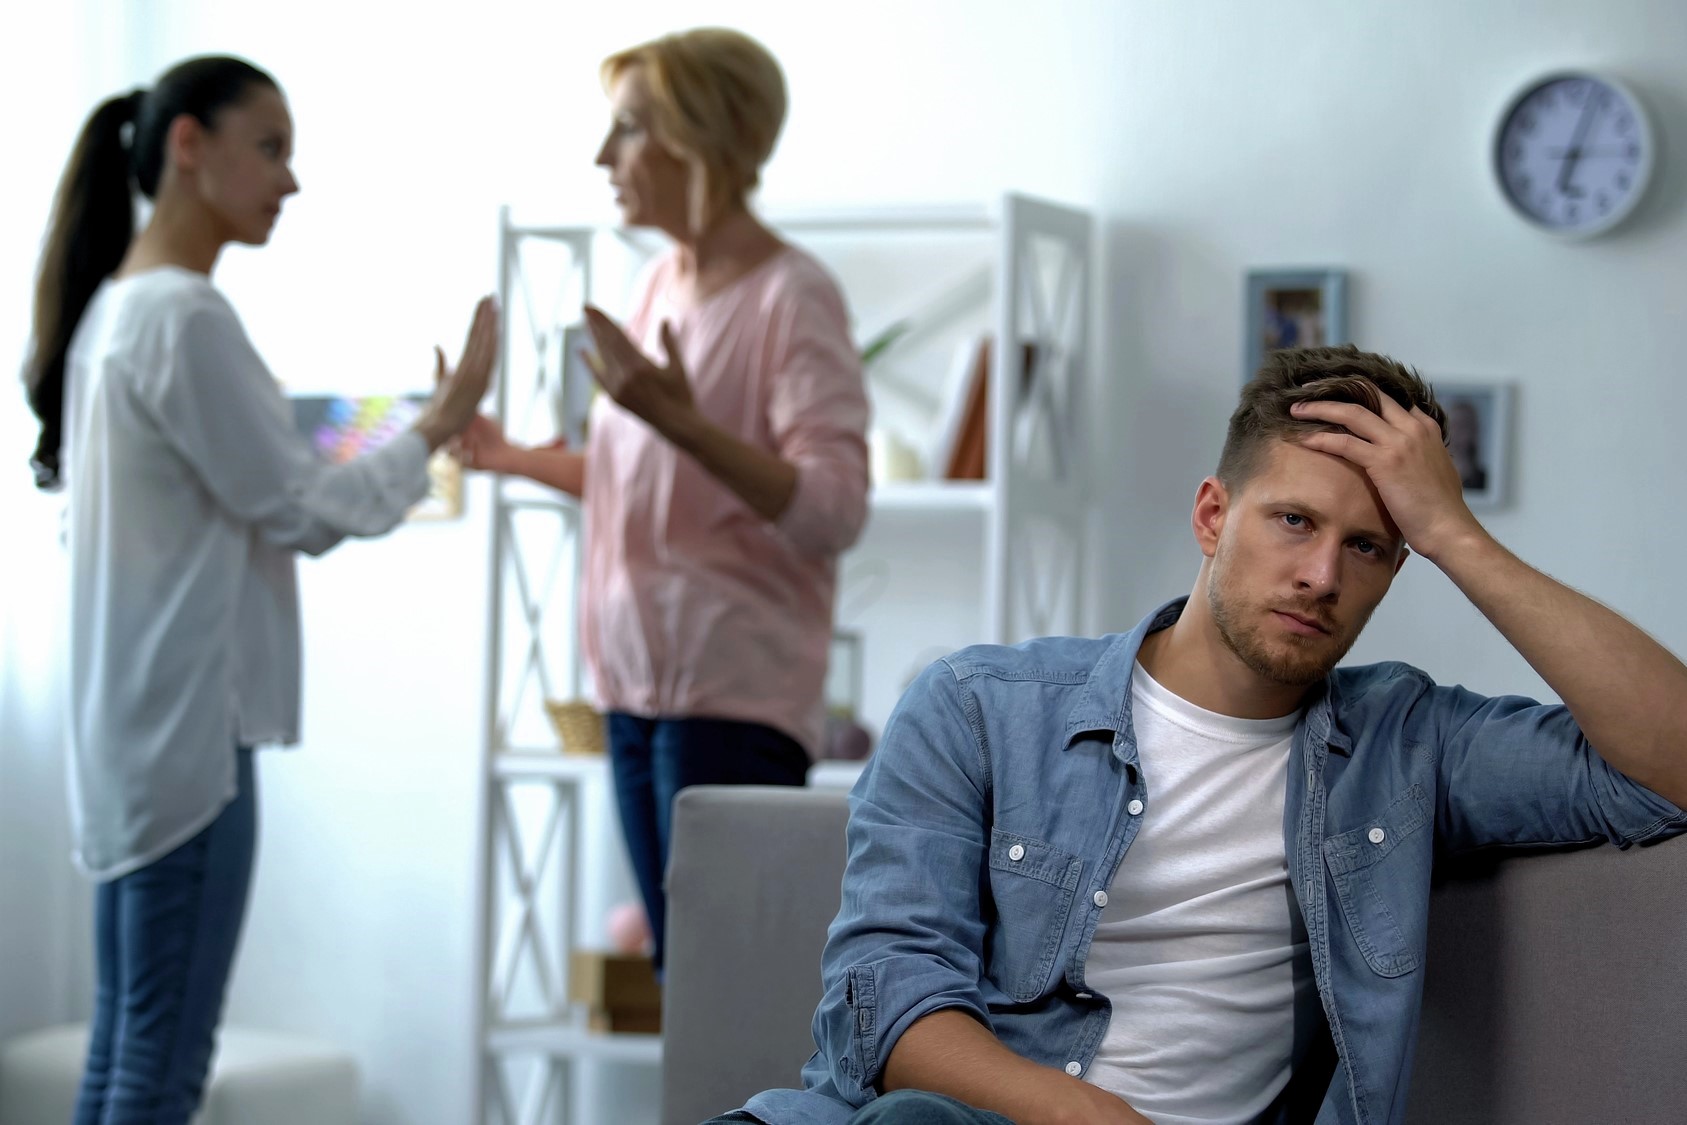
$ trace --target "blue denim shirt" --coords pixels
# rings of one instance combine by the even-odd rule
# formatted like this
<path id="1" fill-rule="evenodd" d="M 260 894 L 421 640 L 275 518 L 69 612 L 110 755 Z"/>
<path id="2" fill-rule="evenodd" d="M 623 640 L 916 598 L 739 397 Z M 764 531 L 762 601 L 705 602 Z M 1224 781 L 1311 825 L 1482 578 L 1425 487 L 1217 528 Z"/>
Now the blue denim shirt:
<path id="1" fill-rule="evenodd" d="M 927 669 L 900 702 L 852 796 L 843 898 L 822 958 L 823 996 L 812 1025 L 818 1049 L 802 1072 L 806 1089 L 765 1091 L 745 1107 L 772 1125 L 832 1125 L 872 1098 L 891 1050 L 911 1024 L 938 1009 L 968 1010 L 1020 1056 L 1079 1075 L 1087 1070 L 1113 1015 L 1108 999 L 1085 988 L 1085 964 L 1101 910 L 1095 896 L 1111 886 L 1141 823 L 1126 804 L 1155 801 L 1154 779 L 1142 772 L 1132 728 L 1129 683 L 1143 637 L 1177 620 L 1183 598 L 1155 612 L 1127 636 L 1050 639 L 965 649 Z M 1614 770 L 1590 747 L 1565 707 L 1438 686 L 1415 667 L 1392 663 L 1337 669 L 1313 695 L 1293 737 L 1283 822 L 1289 872 L 1307 932 L 1318 990 L 1338 1062 L 1315 1119 L 1320 1125 L 1400 1122 L 1404 1116 L 1420 1012 L 1431 872 L 1437 856 L 1487 847 L 1523 848 L 1609 840 L 1621 847 L 1687 832 L 1687 813 Z"/>

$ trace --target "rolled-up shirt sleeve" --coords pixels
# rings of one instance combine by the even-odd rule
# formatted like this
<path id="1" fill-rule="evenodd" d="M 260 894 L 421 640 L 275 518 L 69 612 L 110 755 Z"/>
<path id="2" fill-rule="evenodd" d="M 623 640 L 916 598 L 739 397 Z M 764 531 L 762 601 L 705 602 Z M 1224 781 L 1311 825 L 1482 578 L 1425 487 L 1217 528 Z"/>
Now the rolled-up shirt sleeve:
<path id="1" fill-rule="evenodd" d="M 1687 832 L 1687 813 L 1610 765 L 1587 740 L 1567 707 L 1518 696 L 1486 697 L 1459 687 L 1429 687 L 1420 705 L 1438 749 L 1441 793 L 1437 813 L 1439 834 L 1452 852 L 1495 846 L 1537 847 L 1606 841 L 1623 848 Z"/>
<path id="2" fill-rule="evenodd" d="M 169 362 L 137 383 L 141 403 L 165 439 L 190 466 L 219 506 L 235 519 L 253 525 L 272 543 L 313 554 L 325 552 L 347 536 L 376 536 L 391 530 L 428 491 L 427 443 L 411 429 L 371 453 L 337 465 L 317 456 L 295 427 L 287 400 L 246 336 L 232 308 L 219 296 L 209 296 L 182 319 Z"/>
<path id="3" fill-rule="evenodd" d="M 869 481 L 866 436 L 870 413 L 862 366 L 850 334 L 847 309 L 836 287 L 815 281 L 784 294 L 774 307 L 773 367 L 767 415 L 778 454 L 797 469 L 797 482 L 793 496 L 775 526 L 802 553 L 823 557 L 838 555 L 857 541 L 867 517 Z"/>
<path id="4" fill-rule="evenodd" d="M 822 962 L 823 995 L 814 1020 L 815 1042 L 837 1088 L 855 1105 L 873 1099 L 885 1064 L 900 1037 L 914 1022 L 939 1009 L 962 1009 L 990 1027 L 988 1007 L 980 989 L 986 928 L 980 887 L 988 850 L 986 775 L 979 741 L 968 720 L 961 685 L 949 664 L 941 661 L 927 669 L 909 689 L 888 722 L 880 746 L 851 796 L 847 861 L 840 911 L 830 930 Z"/>

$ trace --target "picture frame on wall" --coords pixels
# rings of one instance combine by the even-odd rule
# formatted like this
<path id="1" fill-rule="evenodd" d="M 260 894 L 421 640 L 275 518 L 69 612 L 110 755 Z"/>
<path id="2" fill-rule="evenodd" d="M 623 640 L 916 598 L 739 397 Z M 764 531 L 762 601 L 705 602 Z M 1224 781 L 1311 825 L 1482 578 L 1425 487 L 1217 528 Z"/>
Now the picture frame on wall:
<path id="1" fill-rule="evenodd" d="M 420 394 L 361 396 L 290 395 L 296 429 L 309 441 L 314 452 L 332 463 L 343 463 L 379 447 L 411 427 L 431 396 Z M 430 485 L 428 495 L 407 513 L 407 521 L 451 520 L 463 514 L 462 470 L 459 464 L 443 449 L 433 452 L 427 464 Z"/>
<path id="2" fill-rule="evenodd" d="M 1473 511 L 1490 510 L 1504 505 L 1509 497 L 1514 392 L 1511 383 L 1498 381 L 1436 380 L 1431 383 L 1437 400 L 1447 415 L 1447 446 L 1461 475 L 1466 503 Z"/>
<path id="3" fill-rule="evenodd" d="M 1331 345 L 1349 342 L 1346 270 L 1324 268 L 1252 270 L 1246 276 L 1243 383 L 1255 377 L 1267 352 L 1288 348 Z"/>

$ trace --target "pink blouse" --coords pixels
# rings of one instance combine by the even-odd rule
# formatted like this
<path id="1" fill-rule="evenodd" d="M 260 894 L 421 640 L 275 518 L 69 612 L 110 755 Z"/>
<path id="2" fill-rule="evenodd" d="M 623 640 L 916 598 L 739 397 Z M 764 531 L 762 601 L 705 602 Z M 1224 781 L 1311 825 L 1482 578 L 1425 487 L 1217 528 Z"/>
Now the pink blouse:
<path id="1" fill-rule="evenodd" d="M 674 256 L 664 256 L 649 269 L 626 331 L 653 360 L 664 360 L 660 324 L 669 321 L 700 412 L 738 437 L 779 454 L 797 469 L 796 492 L 777 522 L 766 521 L 691 458 L 604 395 L 598 395 L 590 420 L 585 476 L 586 552 L 580 610 L 583 649 L 602 708 L 655 718 L 719 718 L 760 723 L 782 730 L 815 755 L 821 739 L 824 679 L 832 627 L 837 556 L 855 541 L 866 521 L 868 485 L 866 434 L 870 408 L 842 294 L 819 262 L 789 246 L 703 302 L 681 306 L 672 299 Z"/>

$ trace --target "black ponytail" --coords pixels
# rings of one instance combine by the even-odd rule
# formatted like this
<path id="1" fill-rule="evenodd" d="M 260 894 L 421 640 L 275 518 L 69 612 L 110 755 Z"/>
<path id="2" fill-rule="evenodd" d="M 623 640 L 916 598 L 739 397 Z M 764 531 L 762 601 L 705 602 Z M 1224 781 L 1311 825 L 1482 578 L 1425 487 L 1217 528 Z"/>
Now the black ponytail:
<path id="1" fill-rule="evenodd" d="M 32 348 L 24 376 L 29 404 L 41 422 L 41 435 L 31 461 L 38 487 L 52 488 L 58 485 L 65 361 L 73 332 L 98 285 L 118 268 L 132 238 L 134 223 L 130 159 L 124 131 L 134 122 L 141 92 L 102 102 L 82 129 L 57 192 L 36 284 Z"/>
<path id="2" fill-rule="evenodd" d="M 23 374 L 29 404 L 41 423 L 41 435 L 30 460 L 38 487 L 51 490 L 61 484 L 60 461 L 66 359 L 74 332 L 99 285 L 118 269 L 134 235 L 134 190 L 153 199 L 164 171 L 166 131 L 176 118 L 184 113 L 213 129 L 218 111 L 243 100 L 255 85 L 279 89 L 271 76 L 241 59 L 218 56 L 191 59 L 167 71 L 151 92 L 140 90 L 107 100 L 94 111 L 79 136 L 57 191 L 37 277 L 31 350 Z"/>

